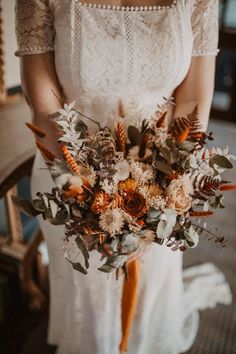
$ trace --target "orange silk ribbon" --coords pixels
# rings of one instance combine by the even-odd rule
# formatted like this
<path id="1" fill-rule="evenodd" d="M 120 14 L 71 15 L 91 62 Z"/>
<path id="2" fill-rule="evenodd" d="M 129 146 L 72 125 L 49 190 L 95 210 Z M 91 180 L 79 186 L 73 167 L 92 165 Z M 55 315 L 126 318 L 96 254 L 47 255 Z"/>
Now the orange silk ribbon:
<path id="1" fill-rule="evenodd" d="M 137 293 L 138 283 L 140 271 L 139 259 L 135 259 L 127 263 L 128 273 L 128 279 L 124 280 L 122 296 L 121 312 L 122 330 L 122 338 L 120 344 L 120 353 L 128 351 L 128 345 L 129 337 L 131 330 L 137 302 Z"/>

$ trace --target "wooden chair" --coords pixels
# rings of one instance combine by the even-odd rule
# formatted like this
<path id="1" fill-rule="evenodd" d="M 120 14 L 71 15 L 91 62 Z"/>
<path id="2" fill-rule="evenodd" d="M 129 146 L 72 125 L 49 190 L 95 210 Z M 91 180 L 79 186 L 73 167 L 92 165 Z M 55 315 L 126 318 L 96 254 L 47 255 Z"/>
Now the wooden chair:
<path id="1" fill-rule="evenodd" d="M 30 120 L 30 113 L 23 99 L 24 98 L 20 98 L 11 104 L 0 107 L 0 198 L 5 198 L 6 211 L 8 223 L 8 235 L 0 235 L 0 268 L 9 273 L 18 273 L 22 292 L 27 295 L 29 309 L 35 311 L 43 309 L 45 302 L 45 297 L 41 289 L 45 270 L 41 260 L 41 253 L 37 250 L 42 240 L 42 235 L 40 230 L 36 230 L 31 236 L 29 242 L 24 242 L 21 222 L 19 210 L 14 205 L 12 201 L 12 196 L 17 194 L 17 183 L 25 176 L 30 175 L 34 158 L 35 150 L 33 139 L 28 131 L 25 127 L 24 122 Z M 33 276 L 33 267 L 37 272 L 37 284 Z"/>

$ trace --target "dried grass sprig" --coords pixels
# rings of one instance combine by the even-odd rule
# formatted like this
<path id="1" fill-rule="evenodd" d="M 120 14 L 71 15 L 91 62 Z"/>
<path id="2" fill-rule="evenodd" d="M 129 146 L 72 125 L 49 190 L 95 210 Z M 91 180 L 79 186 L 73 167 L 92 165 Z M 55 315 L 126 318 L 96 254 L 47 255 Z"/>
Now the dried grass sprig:
<path id="1" fill-rule="evenodd" d="M 63 154 L 66 160 L 72 171 L 76 174 L 81 177 L 80 171 L 77 163 L 70 153 L 68 148 L 67 148 L 66 144 L 63 144 L 61 148 Z"/>
<path id="2" fill-rule="evenodd" d="M 211 211 L 192 211 L 190 212 L 189 213 L 190 217 L 206 217 L 211 216 L 215 213 Z"/>
<path id="3" fill-rule="evenodd" d="M 117 124 L 117 129 L 116 131 L 118 143 L 120 148 L 124 155 L 125 158 L 126 156 L 126 138 L 124 125 L 120 123 Z"/>
<path id="4" fill-rule="evenodd" d="M 34 124 L 29 122 L 26 122 L 25 124 L 34 134 L 40 138 L 45 138 L 46 136 L 46 135 L 45 131 L 40 128 Z"/>
<path id="5" fill-rule="evenodd" d="M 225 185 L 221 185 L 219 189 L 221 190 L 219 191 L 225 191 L 236 190 L 236 185 L 231 185 L 233 184 L 229 185 L 223 184 Z"/>
<path id="6" fill-rule="evenodd" d="M 46 158 L 47 159 L 51 161 L 53 161 L 56 157 L 53 153 L 46 148 L 44 144 L 43 144 L 38 140 L 37 139 L 35 143 L 38 148 Z"/>

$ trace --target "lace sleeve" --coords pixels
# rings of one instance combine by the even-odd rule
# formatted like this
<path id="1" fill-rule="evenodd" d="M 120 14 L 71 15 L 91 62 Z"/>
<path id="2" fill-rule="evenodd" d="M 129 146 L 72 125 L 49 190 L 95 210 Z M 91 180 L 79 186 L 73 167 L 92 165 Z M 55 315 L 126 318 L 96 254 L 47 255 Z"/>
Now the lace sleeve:
<path id="1" fill-rule="evenodd" d="M 28 55 L 33 54 L 39 54 L 51 51 L 53 51 L 54 47 L 54 22 L 53 15 L 50 8 L 49 4 L 49 0 L 16 0 L 15 9 L 15 27 L 18 47 L 15 53 L 16 56 Z"/>
<path id="2" fill-rule="evenodd" d="M 191 18 L 193 35 L 193 50 L 192 55 L 194 56 L 213 55 L 217 55 L 219 51 L 218 48 L 219 23 L 218 20 L 218 12 L 219 0 L 193 0 L 193 9 Z"/>

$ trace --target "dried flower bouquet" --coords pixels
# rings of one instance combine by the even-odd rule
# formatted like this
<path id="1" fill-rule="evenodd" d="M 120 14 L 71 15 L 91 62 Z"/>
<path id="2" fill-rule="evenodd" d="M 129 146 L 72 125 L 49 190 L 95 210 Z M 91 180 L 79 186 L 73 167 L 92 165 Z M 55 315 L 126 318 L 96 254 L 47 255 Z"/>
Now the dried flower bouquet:
<path id="1" fill-rule="evenodd" d="M 228 149 L 223 150 L 207 147 L 208 141 L 213 140 L 212 134 L 202 132 L 197 107 L 186 117 L 176 118 L 169 127 L 166 121 L 168 106 L 172 101 L 158 107 L 157 111 L 148 120 L 143 120 L 140 126 L 129 125 L 129 113 L 120 99 L 118 110 L 118 119 L 113 130 L 106 127 L 102 128 L 99 123 L 88 117 L 98 128 L 96 133 L 92 133 L 88 130 L 85 119 L 80 119 L 81 113 L 75 109 L 75 102 L 63 107 L 54 118 L 60 128 L 61 136 L 58 141 L 62 150 L 63 158 L 56 158 L 39 139 L 35 140 L 37 145 L 43 155 L 56 187 L 49 193 L 39 192 L 36 199 L 31 202 L 15 198 L 15 203 L 25 212 L 33 216 L 40 215 L 53 225 L 64 225 L 65 235 L 63 242 L 65 258 L 72 264 L 73 268 L 85 274 L 89 266 L 89 252 L 95 249 L 101 252 L 105 260 L 98 270 L 105 272 L 110 272 L 121 268 L 125 271 L 127 260 L 142 253 L 145 248 L 155 243 L 162 245 L 163 243 L 174 251 L 178 250 L 183 251 L 197 246 L 200 233 L 205 232 L 211 235 L 215 241 L 225 246 L 225 238 L 215 235 L 203 225 L 195 223 L 196 218 L 213 215 L 215 209 L 224 207 L 222 192 L 236 187 L 221 178 L 222 171 L 233 167 L 230 161 L 234 156 L 229 154 Z M 38 138 L 47 140 L 47 133 L 30 123 L 26 123 Z M 80 251 L 75 256 L 75 248 Z"/>

